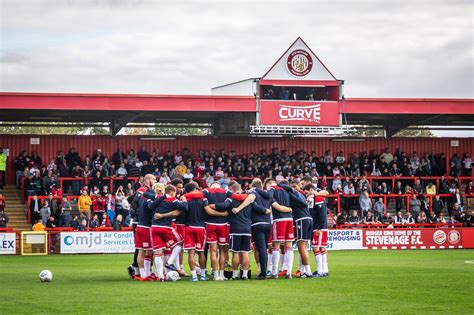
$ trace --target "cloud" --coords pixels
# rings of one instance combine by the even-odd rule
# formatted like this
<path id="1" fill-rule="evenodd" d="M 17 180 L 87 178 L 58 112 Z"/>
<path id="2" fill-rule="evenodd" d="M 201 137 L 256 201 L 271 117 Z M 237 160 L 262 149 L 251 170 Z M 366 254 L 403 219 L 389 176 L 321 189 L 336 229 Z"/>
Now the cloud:
<path id="1" fill-rule="evenodd" d="M 1 1 L 0 90 L 5 91 L 200 94 L 209 94 L 211 87 L 246 78 L 263 75 L 296 37 L 301 35 L 336 76 L 346 81 L 346 97 L 473 97 L 473 74 L 472 5 L 470 1 L 363 1 L 359 2 L 345 1 L 193 1 L 188 2 L 126 1 L 71 1 Z"/>

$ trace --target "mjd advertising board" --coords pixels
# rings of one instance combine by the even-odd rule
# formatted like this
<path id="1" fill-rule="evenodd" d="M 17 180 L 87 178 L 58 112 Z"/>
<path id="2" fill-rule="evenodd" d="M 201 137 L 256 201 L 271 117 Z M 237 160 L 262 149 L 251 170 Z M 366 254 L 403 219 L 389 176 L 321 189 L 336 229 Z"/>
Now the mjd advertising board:
<path id="1" fill-rule="evenodd" d="M 63 254 L 92 253 L 132 253 L 134 250 L 134 241 L 133 232 L 129 231 L 126 232 L 114 231 L 102 232 L 61 232 L 61 241 L 60 252 Z"/>

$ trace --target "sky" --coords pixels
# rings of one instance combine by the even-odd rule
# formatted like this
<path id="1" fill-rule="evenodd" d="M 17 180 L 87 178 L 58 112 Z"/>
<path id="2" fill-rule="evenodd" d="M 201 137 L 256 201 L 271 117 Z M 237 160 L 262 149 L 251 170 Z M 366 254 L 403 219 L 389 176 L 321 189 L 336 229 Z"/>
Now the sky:
<path id="1" fill-rule="evenodd" d="M 470 98 L 474 97 L 473 25 L 474 7 L 472 1 L 405 0 L 395 1 L 314 1 L 291 0 L 287 1 L 171 1 L 112 0 L 0 0 L 0 91 L 111 93 L 193 94 L 209 94 L 212 87 L 243 79 L 262 76 L 297 37 L 300 35 L 337 78 L 345 80 L 345 97 L 395 97 Z"/>

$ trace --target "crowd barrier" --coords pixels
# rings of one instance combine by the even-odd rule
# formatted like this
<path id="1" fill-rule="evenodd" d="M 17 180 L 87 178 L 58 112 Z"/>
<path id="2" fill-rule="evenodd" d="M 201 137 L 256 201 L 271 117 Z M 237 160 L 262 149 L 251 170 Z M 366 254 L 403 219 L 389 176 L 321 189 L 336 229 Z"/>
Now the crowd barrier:
<path id="1" fill-rule="evenodd" d="M 421 179 L 423 181 L 429 181 L 436 182 L 436 186 L 438 188 L 442 177 L 435 177 L 431 176 L 427 177 L 420 177 L 412 176 L 408 177 L 380 176 L 367 176 L 366 178 L 369 182 L 370 186 L 373 187 L 373 182 L 386 182 L 391 185 L 389 186 L 393 192 L 397 181 L 401 181 L 405 183 L 415 183 L 416 179 Z M 123 183 L 128 181 L 136 183 L 139 179 L 139 177 L 104 177 L 103 179 L 104 183 L 108 183 L 109 190 L 114 192 L 114 183 L 119 181 Z M 65 182 L 80 181 L 83 185 L 87 185 L 94 177 L 81 178 L 67 177 L 58 177 L 59 184 L 59 188 L 63 188 Z M 466 182 L 474 180 L 474 176 L 466 177 L 467 176 L 453 177 L 446 176 L 445 179 L 450 180 L 456 179 L 461 186 L 463 182 Z M 26 177 L 23 176 L 21 180 L 22 203 L 25 204 L 25 183 Z M 230 177 L 233 179 L 243 181 L 250 181 L 255 177 Z M 337 177 L 331 176 L 325 178 L 329 181 L 331 181 Z M 157 180 L 159 180 L 160 176 L 156 176 Z M 343 179 L 346 177 L 342 176 L 339 178 Z M 201 179 L 197 178 L 194 180 L 197 181 Z M 318 178 L 321 180 L 322 176 Z M 363 178 L 361 176 L 357 178 Z"/>

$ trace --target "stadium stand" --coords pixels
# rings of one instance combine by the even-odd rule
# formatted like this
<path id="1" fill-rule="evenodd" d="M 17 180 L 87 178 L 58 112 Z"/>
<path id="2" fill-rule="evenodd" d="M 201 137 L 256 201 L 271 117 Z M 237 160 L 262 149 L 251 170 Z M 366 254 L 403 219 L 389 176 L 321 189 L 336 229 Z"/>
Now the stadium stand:
<path id="1" fill-rule="evenodd" d="M 52 219 L 43 220 L 52 227 L 69 227 L 80 230 L 100 228 L 110 228 L 118 215 L 124 218 L 120 224 L 125 227 L 131 218 L 129 212 L 122 207 L 122 201 L 140 187 L 142 176 L 149 173 L 154 174 L 159 181 L 166 184 L 176 177 L 182 178 L 185 182 L 194 181 L 203 189 L 216 180 L 224 187 L 233 179 L 247 188 L 252 178 L 298 179 L 310 175 L 319 188 L 329 190 L 328 207 L 331 211 L 330 219 L 334 227 L 362 226 L 381 227 L 414 226 L 418 227 L 438 225 L 459 226 L 473 226 L 471 206 L 474 195 L 472 172 L 472 161 L 468 152 L 461 157 L 455 154 L 448 159 L 443 153 L 408 153 L 401 150 L 392 153 L 387 149 L 380 153 L 373 150 L 366 152 L 354 152 L 348 155 L 341 151 L 336 153 L 326 150 L 324 155 L 318 156 L 313 152 L 297 151 L 293 154 L 275 149 L 270 152 L 262 150 L 257 154 L 239 154 L 234 151 L 201 151 L 194 153 L 185 148 L 176 152 L 167 151 L 164 155 L 157 150 L 149 152 L 142 146 L 137 152 L 132 148 L 126 153 L 120 148 L 109 157 L 100 149 L 82 158 L 73 147 L 66 154 L 60 149 L 57 156 L 46 164 L 35 152 L 29 153 L 25 150 L 15 158 L 14 164 L 17 188 L 21 190 L 23 202 L 27 202 L 28 222 L 35 223 L 44 203 L 47 202 Z M 79 195 L 90 195 L 88 204 L 78 200 L 87 198 Z M 84 212 L 83 206 L 90 210 Z"/>

